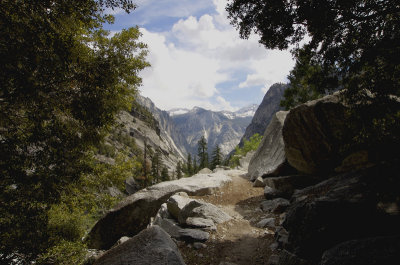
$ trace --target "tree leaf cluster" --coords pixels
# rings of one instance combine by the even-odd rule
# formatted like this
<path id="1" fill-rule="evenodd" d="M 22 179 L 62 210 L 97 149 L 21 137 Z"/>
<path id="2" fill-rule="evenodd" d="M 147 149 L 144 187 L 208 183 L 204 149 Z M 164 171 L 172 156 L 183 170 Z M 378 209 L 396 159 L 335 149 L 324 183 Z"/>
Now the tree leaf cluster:
<path id="1" fill-rule="evenodd" d="M 146 53 L 146 45 L 138 41 L 140 34 L 138 28 L 131 28 L 120 32 L 111 37 L 102 28 L 102 22 L 112 22 L 112 17 L 103 14 L 104 7 L 130 9 L 135 8 L 131 1 L 97 1 L 93 0 L 71 1 L 67 0 L 53 1 L 23 1 L 5 0 L 0 2 L 0 66 L 0 175 L 0 230 L 5 232 L 0 234 L 0 262 L 12 264 L 16 259 L 19 264 L 29 263 L 51 245 L 49 232 L 46 228 L 49 221 L 48 213 L 54 205 L 59 203 L 67 186 L 78 181 L 82 175 L 92 171 L 90 150 L 100 142 L 115 123 L 115 116 L 120 110 L 128 108 L 141 81 L 138 72 L 149 65 L 144 60 Z"/>
<path id="2" fill-rule="evenodd" d="M 363 143 L 373 140 L 375 145 L 379 145 L 381 141 L 399 144 L 400 123 L 398 119 L 400 112 L 399 100 L 400 92 L 400 24 L 400 6 L 397 0 L 322 0 L 318 1 L 304 0 L 287 1 L 283 0 L 234 0 L 227 4 L 227 10 L 232 24 L 238 28 L 241 37 L 248 38 L 253 32 L 260 36 L 259 42 L 267 48 L 292 49 L 297 60 L 296 65 L 290 76 L 292 87 L 286 94 L 286 99 L 281 103 L 287 108 L 294 106 L 304 100 L 312 99 L 327 91 L 338 89 L 343 90 L 343 99 L 350 108 L 357 124 L 358 130 L 363 133 L 353 140 Z M 304 47 L 299 46 L 305 42 L 309 43 Z M 377 142 L 373 139 L 382 139 Z"/>

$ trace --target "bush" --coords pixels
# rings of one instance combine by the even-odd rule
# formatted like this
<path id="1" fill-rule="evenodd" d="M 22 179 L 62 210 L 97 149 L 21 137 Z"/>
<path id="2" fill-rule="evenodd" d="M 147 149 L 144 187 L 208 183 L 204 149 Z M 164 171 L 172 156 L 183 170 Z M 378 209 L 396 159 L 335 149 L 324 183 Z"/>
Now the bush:
<path id="1" fill-rule="evenodd" d="M 234 154 L 230 157 L 229 162 L 230 167 L 234 168 L 235 167 L 239 165 L 239 162 L 240 158 L 244 157 L 249 151 L 253 151 L 257 150 L 258 147 L 261 142 L 262 138 L 262 136 L 257 133 L 252 136 L 251 136 L 249 140 L 244 140 L 244 144 L 242 148 L 238 146 L 236 146 Z"/>

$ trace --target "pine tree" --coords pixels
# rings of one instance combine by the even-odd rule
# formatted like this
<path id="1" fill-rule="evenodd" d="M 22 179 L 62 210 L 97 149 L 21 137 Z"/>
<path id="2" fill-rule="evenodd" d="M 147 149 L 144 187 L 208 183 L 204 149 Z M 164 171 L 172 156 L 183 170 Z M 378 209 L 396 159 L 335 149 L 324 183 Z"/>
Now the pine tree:
<path id="1" fill-rule="evenodd" d="M 187 167 L 187 172 L 186 172 L 188 176 L 194 175 L 193 174 L 193 168 L 191 155 L 189 152 L 187 160 L 187 164 L 186 169 Z"/>
<path id="2" fill-rule="evenodd" d="M 178 179 L 182 178 L 183 177 L 182 172 L 182 165 L 181 161 L 178 161 L 176 169 L 176 175 Z"/>
<path id="3" fill-rule="evenodd" d="M 151 173 L 154 178 L 155 181 L 158 182 L 160 181 L 160 175 L 161 169 L 163 165 L 161 158 L 161 150 L 159 149 L 158 148 L 154 155 L 152 159 L 152 167 Z"/>
<path id="4" fill-rule="evenodd" d="M 213 151 L 212 155 L 211 168 L 212 170 L 216 168 L 217 165 L 221 165 L 222 163 L 222 158 L 221 151 L 219 145 L 217 145 Z"/>
<path id="5" fill-rule="evenodd" d="M 168 181 L 170 179 L 169 176 L 169 175 L 167 167 L 164 166 L 161 171 L 161 181 Z"/>
<path id="6" fill-rule="evenodd" d="M 193 169 L 192 170 L 193 174 L 196 174 L 198 171 L 197 160 L 195 156 L 193 159 Z"/>
<path id="7" fill-rule="evenodd" d="M 207 145 L 207 141 L 203 135 L 200 140 L 198 142 L 198 149 L 199 165 L 199 169 L 207 168 L 208 166 L 208 158 Z"/>

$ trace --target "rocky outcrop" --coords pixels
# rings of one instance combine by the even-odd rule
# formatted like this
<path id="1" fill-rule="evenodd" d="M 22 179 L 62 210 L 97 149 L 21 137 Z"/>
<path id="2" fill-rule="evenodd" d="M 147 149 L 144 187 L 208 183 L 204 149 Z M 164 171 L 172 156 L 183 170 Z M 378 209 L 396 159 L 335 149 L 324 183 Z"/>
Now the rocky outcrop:
<path id="1" fill-rule="evenodd" d="M 279 192 L 281 197 L 290 198 L 295 190 L 298 189 L 302 189 L 306 187 L 310 186 L 318 182 L 318 181 L 315 177 L 304 175 L 289 175 L 291 176 L 286 176 L 270 177 L 263 179 L 264 184 L 269 187 Z"/>
<path id="2" fill-rule="evenodd" d="M 375 167 L 341 174 L 318 184 L 295 192 L 292 198 L 292 203 L 287 213 L 286 219 L 283 225 L 289 233 L 287 248 L 290 252 L 301 258 L 315 262 L 319 261 L 325 251 L 342 242 L 367 237 L 379 236 L 400 235 L 399 193 L 400 181 L 398 174 L 400 167 L 397 163 L 385 163 Z"/>
<path id="3" fill-rule="evenodd" d="M 109 249 L 117 240 L 123 236 L 133 236 L 146 228 L 150 221 L 150 218 L 155 216 L 161 205 L 167 201 L 172 195 L 178 192 L 185 192 L 190 195 L 201 195 L 210 194 L 232 180 L 228 175 L 216 172 L 212 174 L 200 174 L 187 178 L 182 178 L 178 180 L 163 182 L 152 186 L 137 192 L 125 199 L 98 221 L 88 234 L 86 241 L 89 248 L 100 249 Z"/>
<path id="4" fill-rule="evenodd" d="M 386 265 L 395 265 L 399 263 L 400 259 L 400 236 L 391 236 L 389 237 L 378 237 L 353 240 L 342 243 L 324 252 L 320 265 L 377 265 L 385 264 Z"/>
<path id="5" fill-rule="evenodd" d="M 334 94 L 323 98 L 305 103 L 291 110 L 288 114 L 286 118 L 282 133 L 285 146 L 285 154 L 289 164 L 299 171 L 308 174 L 318 174 L 322 176 L 334 171 L 335 167 L 339 166 L 344 158 L 341 154 L 341 149 L 346 144 L 345 137 L 351 137 L 355 133 L 350 131 L 348 125 L 351 121 L 347 118 L 346 113 L 347 108 L 341 103 L 339 94 Z"/>
<path id="6" fill-rule="evenodd" d="M 259 146 L 251 160 L 248 169 L 248 173 L 251 179 L 254 180 L 260 177 L 274 176 L 282 174 L 286 171 L 289 171 L 289 166 L 287 165 L 285 153 L 285 146 L 282 135 L 282 128 L 284 124 L 288 112 L 284 111 L 280 111 L 275 114 L 272 119 L 264 133 L 263 138 Z"/>
<path id="7" fill-rule="evenodd" d="M 174 265 L 183 265 L 185 264 L 175 243 L 171 239 L 169 235 L 158 226 L 152 226 L 130 239 L 106 252 L 95 261 L 94 265 L 113 265 L 130 264 L 153 265 L 163 265 L 167 264 Z"/>
<path id="8" fill-rule="evenodd" d="M 283 94 L 288 85 L 284 84 L 280 84 L 278 83 L 271 86 L 265 95 L 260 105 L 255 113 L 253 118 L 250 123 L 247 127 L 243 136 L 240 141 L 239 146 L 242 147 L 244 143 L 244 140 L 249 140 L 251 136 L 257 133 L 263 135 L 268 125 L 276 112 L 277 112 L 283 109 L 280 106 L 280 102 L 283 98 Z"/>

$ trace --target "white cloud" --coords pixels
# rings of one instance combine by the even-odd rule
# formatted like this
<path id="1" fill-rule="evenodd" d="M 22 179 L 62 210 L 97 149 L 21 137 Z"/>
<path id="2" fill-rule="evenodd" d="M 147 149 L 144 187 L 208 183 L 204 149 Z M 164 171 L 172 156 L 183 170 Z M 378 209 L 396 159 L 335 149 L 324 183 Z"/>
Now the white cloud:
<path id="1" fill-rule="evenodd" d="M 294 66 L 289 52 L 267 50 L 257 42 L 257 36 L 252 36 L 247 40 L 240 39 L 237 31 L 230 25 L 227 19 L 225 10 L 226 0 L 213 0 L 214 4 L 218 14 L 206 14 L 198 18 L 191 16 L 181 19 L 173 25 L 170 32 L 156 33 L 142 29 L 144 42 L 148 44 L 150 53 L 148 59 L 152 66 L 142 73 L 143 81 L 142 93 L 153 100 L 159 108 L 166 109 L 179 107 L 190 108 L 197 106 L 216 110 L 229 109 L 234 109 L 223 95 L 223 91 L 217 91 L 218 84 L 238 79 L 235 75 L 239 72 L 248 73 L 245 80 L 240 80 L 237 89 L 260 89 L 260 98 L 266 89 L 275 82 L 284 82 L 289 71 Z"/>

